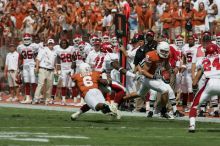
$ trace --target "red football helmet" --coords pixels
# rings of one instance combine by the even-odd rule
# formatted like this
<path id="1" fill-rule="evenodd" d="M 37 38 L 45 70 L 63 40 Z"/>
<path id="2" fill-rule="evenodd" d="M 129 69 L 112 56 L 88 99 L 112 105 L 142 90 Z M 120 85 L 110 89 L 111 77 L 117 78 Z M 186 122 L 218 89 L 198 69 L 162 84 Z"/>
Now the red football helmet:
<path id="1" fill-rule="evenodd" d="M 23 36 L 23 43 L 26 45 L 30 45 L 32 42 L 32 38 L 31 34 L 27 33 L 26 32 Z"/>
<path id="2" fill-rule="evenodd" d="M 104 53 L 112 53 L 113 51 L 113 45 L 111 43 L 107 42 L 106 42 L 102 44 L 101 47 L 100 51 Z"/>
<path id="3" fill-rule="evenodd" d="M 218 52 L 218 46 L 214 44 L 208 44 L 210 45 L 206 46 L 205 52 L 205 56 L 211 56 L 217 54 L 218 54 L 219 50 Z"/>

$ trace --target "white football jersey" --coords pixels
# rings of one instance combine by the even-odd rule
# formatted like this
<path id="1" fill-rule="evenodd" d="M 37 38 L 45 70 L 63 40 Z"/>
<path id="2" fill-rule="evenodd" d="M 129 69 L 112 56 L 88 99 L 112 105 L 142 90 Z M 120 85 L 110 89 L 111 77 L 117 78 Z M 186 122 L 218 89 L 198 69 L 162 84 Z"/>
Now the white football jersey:
<path id="1" fill-rule="evenodd" d="M 137 51 L 140 47 L 139 45 L 137 48 L 135 48 L 131 45 L 126 46 L 129 48 L 127 52 L 128 56 L 127 59 L 127 63 L 126 61 L 127 65 L 126 64 L 127 68 L 127 69 L 131 69 L 133 72 L 135 68 L 135 65 L 133 64 L 135 56 Z"/>
<path id="2" fill-rule="evenodd" d="M 191 47 L 189 47 L 189 44 L 188 44 L 184 45 L 184 47 L 182 49 L 182 55 L 184 55 L 186 59 L 186 67 L 187 69 L 191 69 L 192 63 L 192 59 L 196 49 L 198 48 L 198 45 L 195 45 Z"/>
<path id="3" fill-rule="evenodd" d="M 95 59 L 95 63 L 93 67 L 93 69 L 96 71 L 100 71 L 101 73 L 104 69 L 104 62 L 106 54 L 105 53 L 101 53 L 97 55 Z"/>
<path id="4" fill-rule="evenodd" d="M 108 73 L 110 73 L 113 68 L 112 69 L 111 63 L 116 60 L 119 61 L 119 58 L 117 53 L 107 53 L 105 56 L 104 60 L 103 69 Z"/>
<path id="5" fill-rule="evenodd" d="M 62 48 L 58 45 L 54 47 L 58 56 L 59 56 L 61 63 L 61 70 L 67 70 L 71 69 L 72 64 L 73 60 L 73 47 L 71 46 L 67 47 L 69 48 L 64 49 Z"/>
<path id="6" fill-rule="evenodd" d="M 101 52 L 99 52 L 101 51 L 97 52 L 94 50 L 92 50 L 92 52 L 91 50 L 86 58 L 85 62 L 89 64 L 91 64 L 89 65 L 93 68 L 91 69 L 94 69 L 96 62 L 96 58 L 99 54 L 100 55 Z"/>
<path id="7" fill-rule="evenodd" d="M 76 66 L 78 66 L 82 63 L 84 62 L 86 55 L 86 53 L 81 51 L 80 50 L 79 48 L 75 47 L 73 49 L 73 54 L 76 64 Z"/>
<path id="8" fill-rule="evenodd" d="M 198 66 L 203 68 L 204 74 L 206 78 L 220 78 L 220 56 L 219 54 L 217 55 L 206 57 L 205 57 L 201 60 L 198 62 Z"/>
<path id="9" fill-rule="evenodd" d="M 37 52 L 38 54 L 39 46 L 32 43 L 33 44 L 31 44 L 27 46 L 23 44 L 20 44 L 17 48 L 17 52 L 22 56 L 23 60 L 23 65 L 29 65 L 34 66 L 35 64 L 35 59 Z"/>

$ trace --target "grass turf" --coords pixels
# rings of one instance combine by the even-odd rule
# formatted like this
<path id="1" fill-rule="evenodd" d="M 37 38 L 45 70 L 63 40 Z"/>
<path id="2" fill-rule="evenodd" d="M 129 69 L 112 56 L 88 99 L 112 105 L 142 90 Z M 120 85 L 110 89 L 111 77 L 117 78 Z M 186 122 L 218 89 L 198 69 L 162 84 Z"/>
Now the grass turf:
<path id="1" fill-rule="evenodd" d="M 52 146 L 56 145 L 87 146 L 198 146 L 219 146 L 220 140 L 219 136 L 220 132 L 220 125 L 215 123 L 198 123 L 196 133 L 188 133 L 187 131 L 188 121 L 180 121 L 160 119 L 148 119 L 145 117 L 124 117 L 120 120 L 111 120 L 108 116 L 100 114 L 85 114 L 75 121 L 71 121 L 70 118 L 71 113 L 66 112 L 39 110 L 8 108 L 0 108 L 0 146 L 4 146 L 9 145 L 14 146 L 29 146 L 36 145 L 41 146 L 48 145 Z"/>

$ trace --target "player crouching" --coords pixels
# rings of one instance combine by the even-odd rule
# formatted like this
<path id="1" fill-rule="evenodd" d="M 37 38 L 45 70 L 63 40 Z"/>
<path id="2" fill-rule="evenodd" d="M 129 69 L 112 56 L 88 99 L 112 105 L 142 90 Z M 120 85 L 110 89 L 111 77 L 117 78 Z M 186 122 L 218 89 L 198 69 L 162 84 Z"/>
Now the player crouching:
<path id="1" fill-rule="evenodd" d="M 72 80 L 75 81 L 77 86 L 81 92 L 87 105 L 92 109 L 96 111 L 100 111 L 100 110 L 105 114 L 109 113 L 110 114 L 116 116 L 117 116 L 117 108 L 111 105 L 109 105 L 105 103 L 105 99 L 102 93 L 98 88 L 98 83 L 100 83 L 107 84 L 105 83 L 109 81 L 101 78 L 101 72 L 92 71 L 92 70 L 89 64 L 85 63 L 81 63 L 79 67 L 79 73 L 75 74 L 72 76 Z M 76 120 L 83 112 L 79 111 L 79 112 L 72 114 L 71 117 L 72 120 Z"/>

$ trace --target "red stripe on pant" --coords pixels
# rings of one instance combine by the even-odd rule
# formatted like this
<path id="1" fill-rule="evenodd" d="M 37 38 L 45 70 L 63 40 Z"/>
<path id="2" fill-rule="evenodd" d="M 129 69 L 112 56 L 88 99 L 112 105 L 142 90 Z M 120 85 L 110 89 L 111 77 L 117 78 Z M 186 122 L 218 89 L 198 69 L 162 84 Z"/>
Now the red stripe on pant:
<path id="1" fill-rule="evenodd" d="M 210 79 L 207 79 L 204 85 L 199 91 L 196 95 L 196 97 L 195 97 L 191 108 L 189 114 L 189 118 L 192 117 L 196 117 L 197 112 L 197 108 L 196 107 L 198 106 L 201 96 L 204 91 L 209 80 Z"/>

